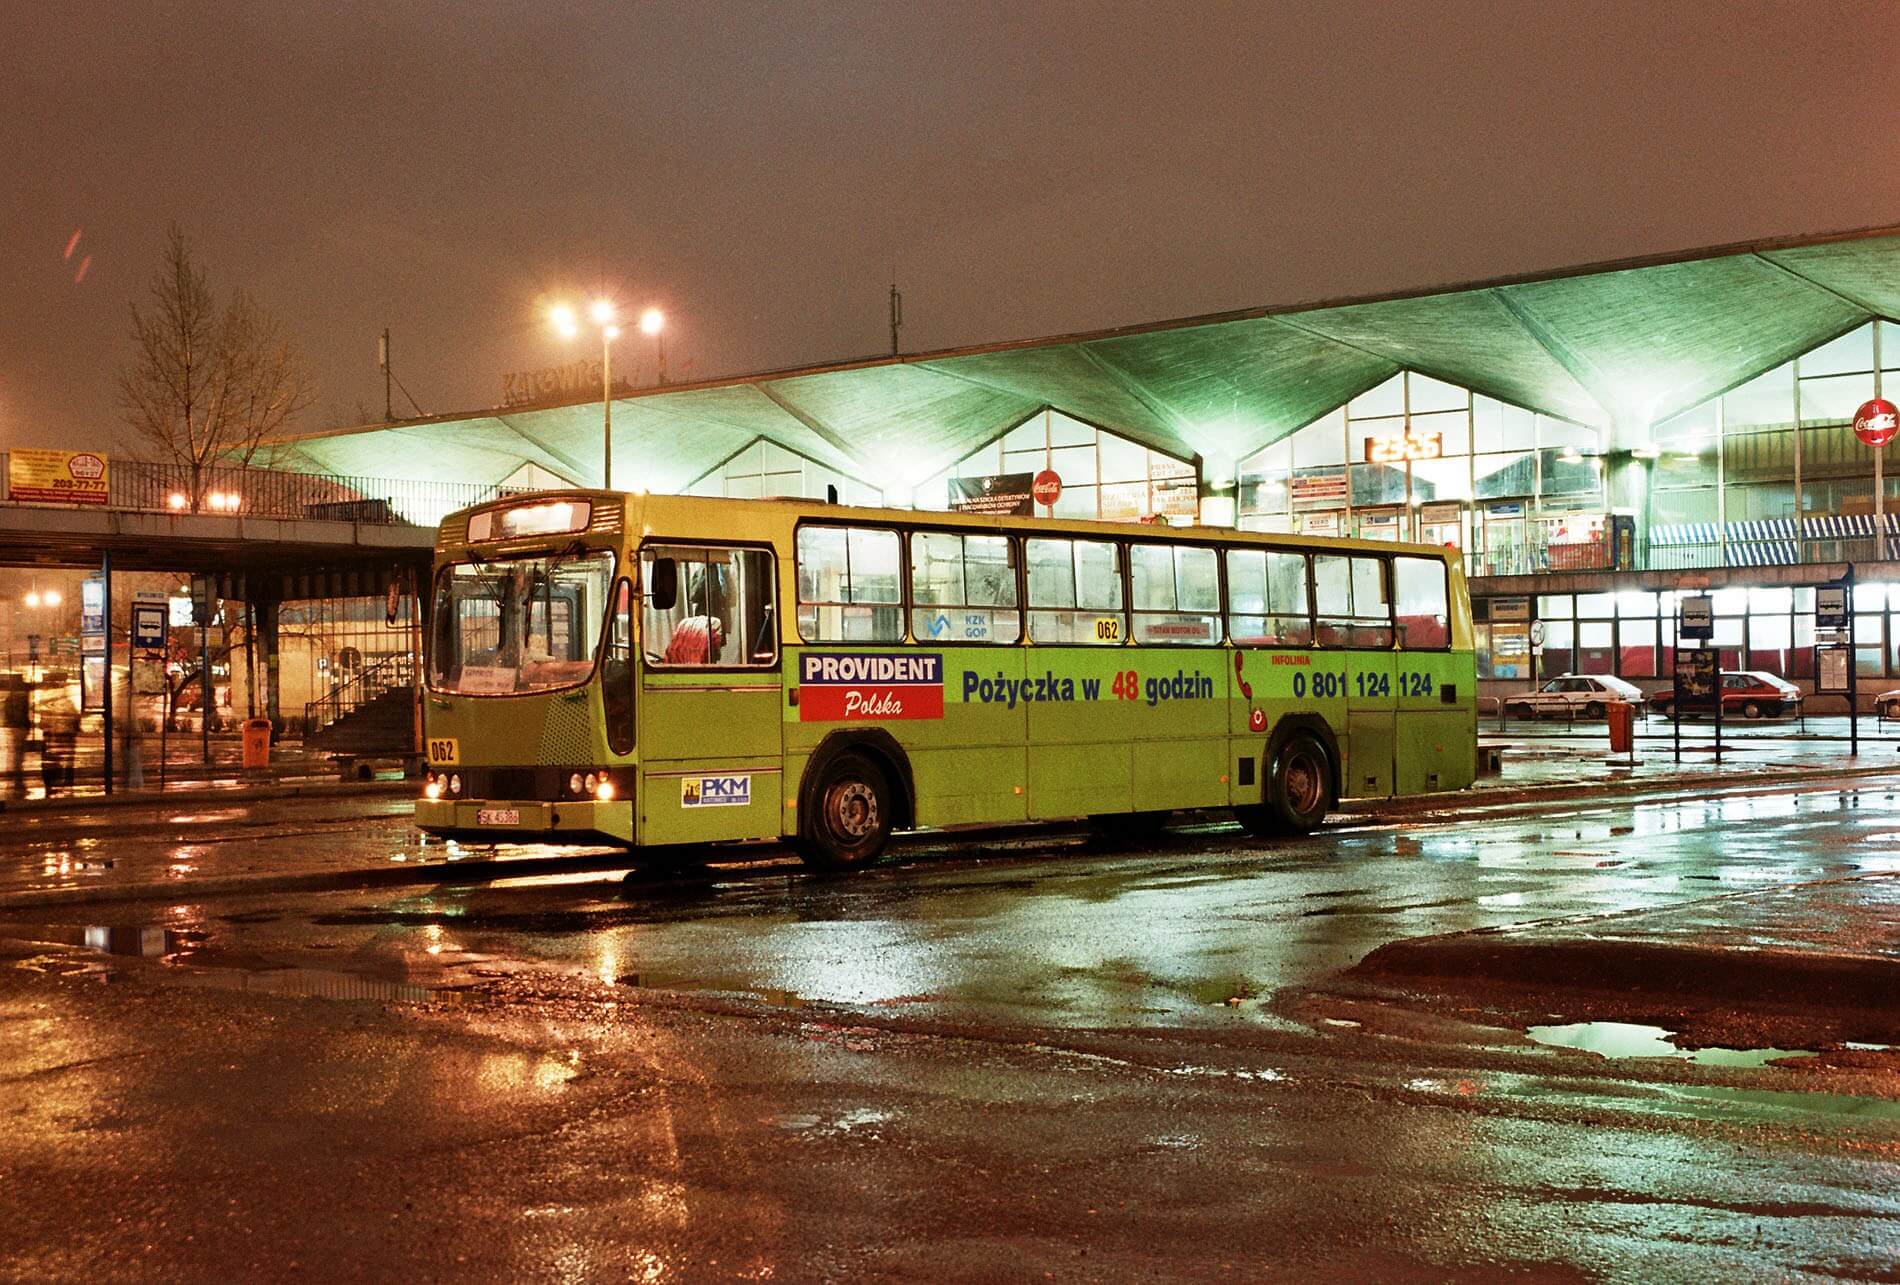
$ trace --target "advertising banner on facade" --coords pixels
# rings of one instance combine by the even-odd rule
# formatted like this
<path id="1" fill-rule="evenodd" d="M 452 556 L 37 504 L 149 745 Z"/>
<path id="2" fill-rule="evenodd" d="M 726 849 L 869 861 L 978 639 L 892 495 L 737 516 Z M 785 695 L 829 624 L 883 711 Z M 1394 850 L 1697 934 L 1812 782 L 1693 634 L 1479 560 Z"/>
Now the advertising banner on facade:
<path id="1" fill-rule="evenodd" d="M 40 449 L 14 449 L 7 452 L 8 497 L 16 502 L 104 505 L 108 502 L 108 464 L 104 454 Z"/>
<path id="2" fill-rule="evenodd" d="M 1033 475 L 1029 473 L 1013 473 L 972 478 L 953 478 L 949 480 L 949 500 L 952 511 L 993 515 L 1020 516 L 1034 516 Z"/>

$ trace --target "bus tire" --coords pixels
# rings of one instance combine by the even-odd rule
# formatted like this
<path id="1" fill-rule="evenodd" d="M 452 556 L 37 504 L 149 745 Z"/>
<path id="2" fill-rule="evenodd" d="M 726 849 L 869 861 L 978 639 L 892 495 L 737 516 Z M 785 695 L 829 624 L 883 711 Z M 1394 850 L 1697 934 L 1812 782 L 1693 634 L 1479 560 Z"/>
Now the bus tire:
<path id="1" fill-rule="evenodd" d="M 870 864 L 883 850 L 891 833 L 894 819 L 894 798 L 886 773 L 866 755 L 849 751 L 830 758 L 821 769 L 821 776 L 810 796 L 811 806 L 800 819 L 800 833 L 795 847 L 805 864 L 822 869 L 850 869 Z"/>
<path id="2" fill-rule="evenodd" d="M 1262 837 L 1280 837 L 1307 834 L 1320 825 L 1332 803 L 1332 766 L 1326 747 L 1309 732 L 1296 732 L 1279 744 L 1265 770 L 1262 803 L 1236 809 L 1236 816 L 1249 832 Z"/>

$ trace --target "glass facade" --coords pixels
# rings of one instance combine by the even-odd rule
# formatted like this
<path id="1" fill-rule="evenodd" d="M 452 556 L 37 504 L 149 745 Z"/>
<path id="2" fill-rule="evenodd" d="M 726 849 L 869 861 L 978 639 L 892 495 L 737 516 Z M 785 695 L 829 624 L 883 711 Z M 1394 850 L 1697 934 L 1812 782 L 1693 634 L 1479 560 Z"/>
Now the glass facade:
<path id="1" fill-rule="evenodd" d="M 1656 453 L 1651 465 L 1648 518 L 1652 547 L 1678 548 L 1801 536 L 1824 540 L 1845 528 L 1815 521 L 1819 518 L 1870 518 L 1873 513 L 1873 453 L 1856 439 L 1850 426 L 1857 407 L 1877 394 L 1893 398 L 1900 386 L 1900 328 L 1882 321 L 1859 327 L 1698 406 L 1655 425 L 1652 434 Z M 1885 478 L 1886 510 L 1894 510 L 1900 479 Z M 1792 520 L 1798 516 L 1811 520 L 1799 534 Z"/>
<path id="2" fill-rule="evenodd" d="M 1055 471 L 1063 486 L 1054 506 L 1036 505 L 1038 516 L 1117 520 L 1161 517 L 1178 524 L 1198 521 L 1200 478 L 1195 464 L 1146 447 L 1052 410 L 1043 410 L 917 487 L 913 499 L 919 509 L 948 510 L 951 506 L 950 479 Z"/>
<path id="3" fill-rule="evenodd" d="M 855 505 L 877 506 L 884 503 L 883 492 L 764 439 L 757 439 L 688 486 L 686 494 L 733 498 L 797 497 L 826 499 L 827 487 L 836 487 L 840 502 Z"/>
<path id="4" fill-rule="evenodd" d="M 1237 523 L 1244 529 L 1415 541 L 1461 547 L 1474 574 L 1507 574 L 1598 564 L 1609 536 L 1604 481 L 1603 444 L 1599 430 L 1521 408 L 1414 371 L 1405 370 L 1243 461 L 1238 470 Z"/>

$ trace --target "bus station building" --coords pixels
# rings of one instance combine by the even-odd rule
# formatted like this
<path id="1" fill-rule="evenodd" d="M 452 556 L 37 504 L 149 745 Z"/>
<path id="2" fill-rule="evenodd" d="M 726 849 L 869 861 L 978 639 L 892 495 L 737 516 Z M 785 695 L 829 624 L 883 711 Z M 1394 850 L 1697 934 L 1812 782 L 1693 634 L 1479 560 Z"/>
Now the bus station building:
<path id="1" fill-rule="evenodd" d="M 1007 505 L 1040 514 L 1423 542 L 1459 548 L 1474 593 L 1481 684 L 1494 695 L 1561 672 L 1619 675 L 1651 690 L 1669 681 L 1679 595 L 1710 593 L 1723 666 L 1766 671 L 1814 686 L 1814 588 L 1855 566 L 1856 666 L 1864 696 L 1900 681 L 1900 480 L 1852 430 L 1857 407 L 1900 391 L 1900 228 L 1738 245 L 1394 296 L 1277 306 L 1045 339 L 885 357 L 616 393 L 612 407 L 613 477 L 602 474 L 602 400 L 582 393 L 473 412 L 307 435 L 282 442 L 277 467 L 331 475 L 384 476 L 398 459 L 405 479 L 504 487 L 577 485 L 738 497 L 798 496 L 923 510 Z"/>

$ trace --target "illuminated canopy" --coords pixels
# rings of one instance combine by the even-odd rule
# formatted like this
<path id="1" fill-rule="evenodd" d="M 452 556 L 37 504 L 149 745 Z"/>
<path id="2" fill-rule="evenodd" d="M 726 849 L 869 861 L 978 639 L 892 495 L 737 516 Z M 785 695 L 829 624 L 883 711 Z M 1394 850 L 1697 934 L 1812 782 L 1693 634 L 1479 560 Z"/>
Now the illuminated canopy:
<path id="1" fill-rule="evenodd" d="M 1900 229 L 1749 244 L 1385 298 L 1271 307 L 1100 332 L 651 388 L 616 398 L 613 409 L 617 485 L 680 490 L 760 437 L 872 485 L 902 493 L 1046 406 L 1175 456 L 1203 458 L 1212 477 L 1406 367 L 1527 408 L 1607 430 L 1612 441 L 1627 446 L 1647 441 L 1649 427 L 1876 317 L 1900 318 Z M 601 412 L 598 400 L 465 414 L 302 436 L 282 442 L 279 466 L 355 476 L 494 483 L 532 464 L 578 484 L 600 483 Z"/>

